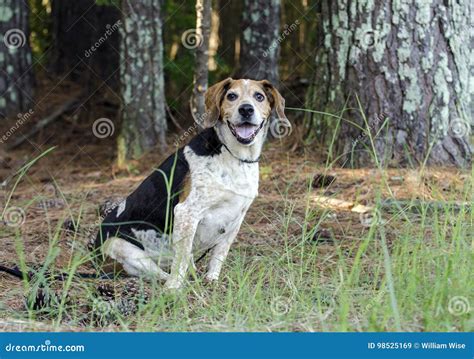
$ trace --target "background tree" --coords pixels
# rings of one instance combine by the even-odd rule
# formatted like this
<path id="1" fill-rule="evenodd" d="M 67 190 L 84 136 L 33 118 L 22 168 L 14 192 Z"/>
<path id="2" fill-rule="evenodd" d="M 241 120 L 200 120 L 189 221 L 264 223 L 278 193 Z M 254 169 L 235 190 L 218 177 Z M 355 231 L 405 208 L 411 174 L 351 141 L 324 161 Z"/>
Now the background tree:
<path id="1" fill-rule="evenodd" d="M 89 91 L 93 92 L 98 85 L 105 81 L 114 88 L 118 88 L 119 68 L 119 35 L 117 31 L 120 19 L 120 12 L 118 8 L 118 1 L 111 2 L 104 0 L 78 0 L 72 1 L 52 0 L 51 4 L 52 26 L 52 34 L 53 42 L 49 67 L 55 74 L 66 75 L 70 79 L 83 85 L 89 85 Z"/>
<path id="2" fill-rule="evenodd" d="M 212 4 L 211 0 L 196 0 L 196 25 L 195 34 L 196 48 L 195 52 L 196 60 L 194 80 L 193 94 L 191 98 L 191 111 L 194 119 L 200 121 L 201 117 L 205 111 L 204 93 L 206 92 L 208 85 L 208 79 L 209 47 L 209 43 L 211 28 L 211 8 Z M 191 32 L 186 35 L 189 36 Z"/>
<path id="3" fill-rule="evenodd" d="M 235 69 L 238 64 L 238 53 L 235 52 L 240 41 L 240 32 L 235 30 L 241 27 L 242 1 L 222 0 L 217 0 L 218 4 L 219 26 L 218 30 L 219 38 L 219 45 L 217 55 L 217 61 L 228 69 L 228 75 L 230 75 Z"/>
<path id="4" fill-rule="evenodd" d="M 411 4 L 392 1 L 383 2 L 361 1 L 356 3 L 345 0 L 334 1 L 324 0 L 321 4 L 318 43 L 322 43 L 316 56 L 316 72 L 309 107 L 317 110 L 340 113 L 345 108 L 352 109 L 341 114 L 345 118 L 354 121 L 356 125 L 342 121 L 337 151 L 345 164 L 362 165 L 372 164 L 374 160 L 371 153 L 375 153 L 381 163 L 395 165 L 421 164 L 427 159 L 429 164 L 465 166 L 470 163 L 472 152 L 469 142 L 469 129 L 468 111 L 470 99 L 468 86 L 469 72 L 469 22 L 472 15 L 468 14 L 469 0 L 447 3 L 441 0 L 414 0 Z M 367 128 L 372 135 L 368 137 Z"/>
<path id="5" fill-rule="evenodd" d="M 121 47 L 120 72 L 122 104 L 122 126 L 118 141 L 118 167 L 124 167 L 128 159 L 137 158 L 147 150 L 158 144 L 163 147 L 165 146 L 165 135 L 167 127 L 165 108 L 162 30 L 161 5 L 161 0 L 145 0 L 138 2 L 130 0 L 124 0 L 122 4 L 123 22 L 121 29 Z"/>
<path id="6" fill-rule="evenodd" d="M 244 0 L 243 13 L 240 58 L 240 69 L 237 76 L 255 79 L 267 79 L 275 84 L 278 80 L 279 41 L 278 43 L 280 20 L 280 0 Z"/>
<path id="7" fill-rule="evenodd" d="M 0 118 L 16 115 L 29 109 L 32 104 L 34 78 L 32 66 L 32 55 L 28 40 L 29 36 L 29 11 L 27 3 L 23 1 L 13 0 L 3 0 L 0 5 L 0 32 L 1 36 L 0 49 Z"/>

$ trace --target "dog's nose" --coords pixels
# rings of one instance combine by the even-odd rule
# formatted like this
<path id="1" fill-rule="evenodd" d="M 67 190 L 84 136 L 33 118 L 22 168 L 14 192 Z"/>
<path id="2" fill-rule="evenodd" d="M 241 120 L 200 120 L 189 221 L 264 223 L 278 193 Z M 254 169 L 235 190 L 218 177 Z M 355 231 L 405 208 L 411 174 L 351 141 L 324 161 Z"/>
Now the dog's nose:
<path id="1" fill-rule="evenodd" d="M 247 119 L 251 117 L 254 113 L 254 109 L 252 105 L 248 104 L 244 104 L 239 107 L 238 111 L 241 116 Z"/>

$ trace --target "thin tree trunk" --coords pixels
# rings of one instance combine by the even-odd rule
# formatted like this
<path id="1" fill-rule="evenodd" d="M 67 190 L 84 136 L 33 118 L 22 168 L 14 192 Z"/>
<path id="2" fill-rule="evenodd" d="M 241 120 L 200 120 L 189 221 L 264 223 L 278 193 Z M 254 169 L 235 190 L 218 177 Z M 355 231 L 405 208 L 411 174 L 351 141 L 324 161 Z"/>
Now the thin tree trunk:
<path id="1" fill-rule="evenodd" d="M 195 54 L 196 62 L 194 78 L 194 86 L 191 101 L 191 111 L 194 119 L 199 123 L 205 111 L 204 93 L 206 92 L 208 85 L 208 73 L 209 51 L 209 42 L 211 27 L 211 8 L 212 4 L 211 0 L 197 0 L 196 5 L 196 12 L 197 16 L 196 25 L 196 33 L 197 45 Z"/>
<path id="2" fill-rule="evenodd" d="M 321 10 L 320 37 L 324 39 L 316 57 L 316 74 L 310 106 L 316 110 L 340 114 L 344 108 L 351 109 L 342 113 L 342 117 L 355 123 L 342 122 L 337 151 L 346 165 L 364 166 L 376 163 L 394 166 L 424 164 L 466 166 L 471 163 L 472 148 L 469 142 L 471 120 L 470 113 L 472 102 L 468 85 L 472 44 L 469 37 L 469 22 L 474 14 L 469 14 L 470 0 L 452 1 L 434 0 L 386 1 L 382 2 L 341 0 L 335 1 L 323 0 Z"/>
<path id="3" fill-rule="evenodd" d="M 0 7 L 0 32 L 1 36 L 0 51 L 0 118 L 12 116 L 17 116 L 22 112 L 26 112 L 33 104 L 33 96 L 34 76 L 32 68 L 32 58 L 31 49 L 29 43 L 29 9 L 27 3 L 23 1 L 13 0 L 2 0 Z"/>
<path id="4" fill-rule="evenodd" d="M 245 0 L 244 3 L 240 58 L 240 64 L 239 77 L 259 80 L 266 79 L 274 83 L 278 82 L 278 70 L 279 50 L 280 4 L 280 0 Z"/>
<path id="5" fill-rule="evenodd" d="M 163 150 L 165 144 L 165 135 L 167 128 L 165 105 L 163 65 L 162 21 L 161 14 L 161 0 L 145 0 L 138 2 L 130 0 L 122 0 L 122 10 L 124 15 L 123 24 L 121 28 L 121 65 L 120 70 L 122 105 L 122 127 L 118 142 L 118 166 L 124 168 L 128 160 L 140 157 L 143 153 L 159 144 Z"/>

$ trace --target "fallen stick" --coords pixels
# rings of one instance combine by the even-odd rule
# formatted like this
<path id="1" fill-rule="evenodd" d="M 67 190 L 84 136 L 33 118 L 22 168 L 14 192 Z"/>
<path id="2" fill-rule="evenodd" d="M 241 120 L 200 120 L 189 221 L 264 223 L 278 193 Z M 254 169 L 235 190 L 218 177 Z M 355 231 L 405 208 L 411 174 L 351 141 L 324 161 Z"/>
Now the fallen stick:
<path id="1" fill-rule="evenodd" d="M 312 198 L 313 202 L 322 208 L 333 209 L 344 211 L 349 211 L 357 213 L 367 213 L 373 211 L 374 209 L 373 207 L 357 204 L 351 201 L 340 200 L 340 199 L 330 197 L 322 196 L 317 195 Z"/>
<path id="2" fill-rule="evenodd" d="M 438 201 L 410 200 L 385 199 L 381 201 L 380 205 L 378 207 L 385 212 L 394 213 L 402 210 L 414 213 L 423 213 L 424 210 L 430 213 L 436 211 L 449 211 L 460 212 L 463 208 L 466 212 L 470 212 L 472 208 L 471 204 L 467 202 L 455 201 Z M 349 211 L 359 213 L 365 213 L 372 212 L 377 207 L 376 205 L 368 206 L 357 204 L 351 201 L 341 200 L 336 198 L 323 196 L 313 196 L 312 199 L 315 204 L 323 208 L 344 211 Z"/>
<path id="3" fill-rule="evenodd" d="M 58 118 L 65 112 L 71 108 L 77 102 L 80 97 L 74 97 L 65 102 L 52 113 L 46 117 L 37 122 L 30 131 L 14 140 L 14 141 L 7 145 L 6 149 L 10 150 L 14 149 L 23 143 L 24 141 L 33 136 L 42 129 L 54 121 Z"/>

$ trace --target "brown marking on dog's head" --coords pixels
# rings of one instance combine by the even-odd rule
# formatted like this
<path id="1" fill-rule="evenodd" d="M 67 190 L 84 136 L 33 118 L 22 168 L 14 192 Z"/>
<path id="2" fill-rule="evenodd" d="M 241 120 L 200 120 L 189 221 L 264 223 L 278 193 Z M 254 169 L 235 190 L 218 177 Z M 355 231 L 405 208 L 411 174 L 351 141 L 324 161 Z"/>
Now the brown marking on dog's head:
<path id="1" fill-rule="evenodd" d="M 259 115 L 260 118 L 255 119 L 259 123 L 268 118 L 272 109 L 269 97 L 266 93 L 262 83 L 259 81 L 240 79 L 242 80 L 233 80 L 228 87 L 224 98 L 221 103 L 220 109 L 221 115 L 224 120 L 230 120 L 233 124 L 240 120 L 239 108 L 246 105 L 253 106 L 255 114 Z"/>
<path id="2" fill-rule="evenodd" d="M 272 109 L 274 109 L 279 119 L 288 121 L 284 111 L 285 107 L 285 100 L 277 89 L 267 80 L 262 80 L 260 82 L 266 93 L 269 99 Z"/>
<path id="3" fill-rule="evenodd" d="M 222 101 L 228 86 L 232 83 L 233 79 L 232 78 L 228 78 L 215 84 L 208 89 L 205 94 L 205 106 L 206 110 L 202 117 L 200 125 L 205 128 L 214 127 L 221 115 L 220 110 L 220 105 Z"/>
<path id="4" fill-rule="evenodd" d="M 228 124 L 231 131 L 238 141 L 244 144 L 250 144 L 253 140 L 258 132 L 262 127 L 264 121 L 268 119 L 274 109 L 278 117 L 287 121 L 284 111 L 285 101 L 277 89 L 267 80 L 258 81 L 246 79 L 235 80 L 228 78 L 211 87 L 207 90 L 205 99 L 206 107 L 206 112 L 204 120 L 204 127 L 210 127 L 215 126 L 218 120 Z"/>
<path id="5" fill-rule="evenodd" d="M 275 110 L 278 117 L 286 119 L 284 111 L 285 105 L 285 101 L 278 90 L 267 80 L 263 80 L 259 81 L 243 79 L 236 80 L 228 78 L 210 87 L 205 94 L 205 98 L 206 112 L 204 116 L 205 127 L 210 127 L 214 126 L 219 118 L 228 118 L 232 116 L 242 104 L 253 104 L 260 110 L 261 116 L 265 119 L 269 117 L 271 110 Z"/>

